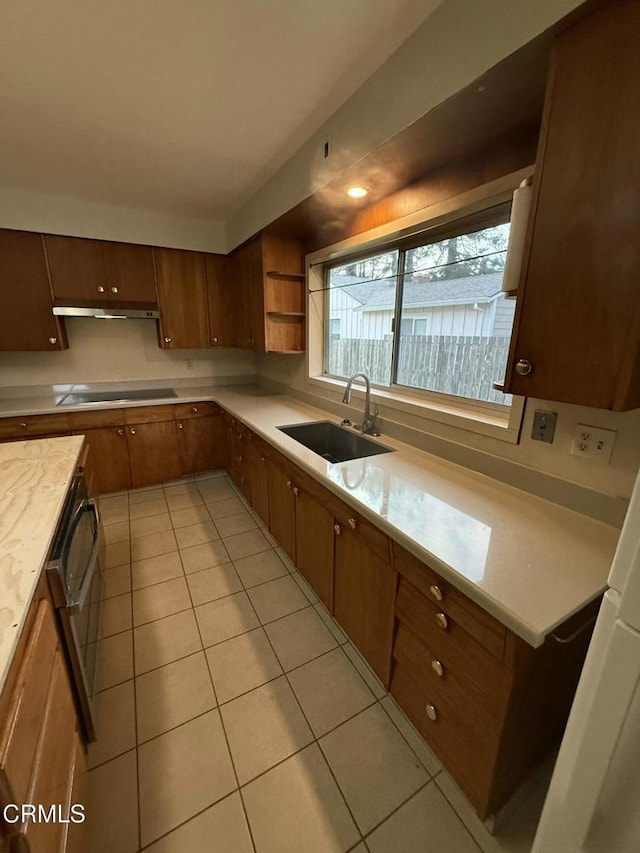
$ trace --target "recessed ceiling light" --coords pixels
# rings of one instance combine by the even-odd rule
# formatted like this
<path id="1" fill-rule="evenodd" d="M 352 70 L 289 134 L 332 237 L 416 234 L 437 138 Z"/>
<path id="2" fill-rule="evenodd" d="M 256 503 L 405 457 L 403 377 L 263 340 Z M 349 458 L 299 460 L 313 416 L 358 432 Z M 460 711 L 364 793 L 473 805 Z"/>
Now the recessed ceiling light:
<path id="1" fill-rule="evenodd" d="M 368 190 L 363 187 L 359 186 L 355 186 L 348 189 L 347 192 L 348 195 L 353 198 L 363 198 L 368 194 Z"/>

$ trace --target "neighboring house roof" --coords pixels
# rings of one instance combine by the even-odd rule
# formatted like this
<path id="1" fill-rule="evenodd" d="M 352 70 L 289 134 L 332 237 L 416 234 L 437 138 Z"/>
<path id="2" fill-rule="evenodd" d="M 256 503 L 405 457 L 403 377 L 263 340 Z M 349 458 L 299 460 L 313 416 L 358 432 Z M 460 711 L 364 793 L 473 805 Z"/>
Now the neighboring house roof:
<path id="1" fill-rule="evenodd" d="M 490 301 L 501 292 L 502 272 L 433 281 L 405 281 L 403 298 L 405 306 L 422 307 Z M 368 311 L 393 309 L 395 305 L 395 278 L 390 278 L 372 281 L 353 276 L 335 276 L 334 284 L 347 285 L 343 291 L 360 304 L 355 310 Z"/>

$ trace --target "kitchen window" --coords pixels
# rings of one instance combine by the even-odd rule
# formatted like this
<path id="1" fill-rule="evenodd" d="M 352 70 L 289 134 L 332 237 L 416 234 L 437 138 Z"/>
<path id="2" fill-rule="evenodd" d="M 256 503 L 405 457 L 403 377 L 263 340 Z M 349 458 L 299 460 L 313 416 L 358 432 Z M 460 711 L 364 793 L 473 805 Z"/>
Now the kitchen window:
<path id="1" fill-rule="evenodd" d="M 325 315 L 324 375 L 344 380 L 357 370 L 365 370 L 373 384 L 393 391 L 451 398 L 473 405 L 482 404 L 508 409 L 511 399 L 492 387 L 504 374 L 514 316 L 515 300 L 507 298 L 501 289 L 509 232 L 510 203 L 505 203 L 428 232 L 428 236 L 408 238 L 380 251 L 348 257 L 324 267 Z"/>

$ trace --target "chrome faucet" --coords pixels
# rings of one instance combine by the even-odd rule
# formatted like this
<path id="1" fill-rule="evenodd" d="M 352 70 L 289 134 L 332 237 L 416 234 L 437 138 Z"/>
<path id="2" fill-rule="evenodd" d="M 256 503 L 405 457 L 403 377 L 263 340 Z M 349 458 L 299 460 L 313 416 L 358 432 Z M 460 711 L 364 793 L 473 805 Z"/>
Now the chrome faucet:
<path id="1" fill-rule="evenodd" d="M 380 434 L 375 430 L 378 411 L 371 413 L 370 404 L 370 381 L 368 376 L 363 372 L 355 372 L 349 379 L 343 397 L 343 403 L 350 404 L 351 400 L 351 390 L 354 380 L 360 377 L 364 380 L 365 386 L 365 406 L 361 430 L 363 434 L 368 434 L 376 436 Z"/>

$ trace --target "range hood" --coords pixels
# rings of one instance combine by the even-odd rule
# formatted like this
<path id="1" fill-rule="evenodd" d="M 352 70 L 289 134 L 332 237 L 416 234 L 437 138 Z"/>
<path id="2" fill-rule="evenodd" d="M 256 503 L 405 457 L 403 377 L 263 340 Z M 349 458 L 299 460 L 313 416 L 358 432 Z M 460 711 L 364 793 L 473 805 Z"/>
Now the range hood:
<path id="1" fill-rule="evenodd" d="M 98 308 L 67 306 L 54 306 L 52 310 L 54 315 L 58 316 L 75 317 L 89 317 L 99 319 L 114 319 L 137 318 L 158 319 L 160 315 L 158 310 L 150 310 L 114 307 Z"/>

